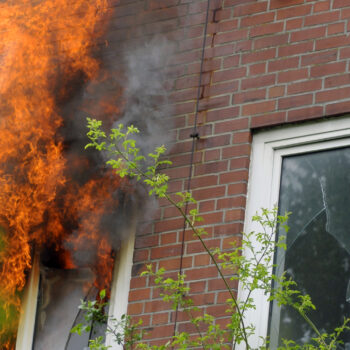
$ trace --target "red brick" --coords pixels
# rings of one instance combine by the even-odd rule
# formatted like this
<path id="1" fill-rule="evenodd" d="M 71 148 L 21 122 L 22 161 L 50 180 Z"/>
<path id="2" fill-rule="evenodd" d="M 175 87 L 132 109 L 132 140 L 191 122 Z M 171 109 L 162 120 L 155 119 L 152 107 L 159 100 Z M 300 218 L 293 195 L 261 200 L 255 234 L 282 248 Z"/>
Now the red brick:
<path id="1" fill-rule="evenodd" d="M 246 132 L 240 132 L 234 133 L 233 138 L 233 143 L 237 144 L 242 143 L 250 143 L 252 140 L 252 136 L 250 132 L 248 131 Z"/>
<path id="2" fill-rule="evenodd" d="M 246 54 L 242 55 L 242 63 L 245 64 L 257 62 L 262 61 L 264 61 L 275 58 L 276 56 L 276 49 L 274 48 L 264 50 L 251 52 Z"/>
<path id="3" fill-rule="evenodd" d="M 211 305 L 215 303 L 214 302 L 216 295 L 215 293 L 200 293 L 202 294 L 197 294 L 192 296 L 192 300 L 193 300 L 195 306 Z"/>
<path id="4" fill-rule="evenodd" d="M 151 253 L 151 259 L 168 258 L 166 257 L 173 256 L 179 256 L 181 252 L 181 245 L 179 244 L 175 245 L 164 246 L 156 248 L 152 248 Z M 183 220 L 181 220 L 182 224 L 183 227 Z"/>
<path id="5" fill-rule="evenodd" d="M 244 194 L 245 195 L 247 191 L 247 184 L 245 183 L 239 183 L 235 184 L 232 184 L 228 186 L 228 195 L 240 195 Z"/>
<path id="6" fill-rule="evenodd" d="M 221 155 L 220 149 L 214 149 L 212 150 L 206 150 L 204 156 L 204 162 L 209 162 L 215 160 L 219 160 L 220 158 L 220 153 Z"/>
<path id="7" fill-rule="evenodd" d="M 275 113 L 270 113 L 265 115 L 254 117 L 253 117 L 251 121 L 251 128 L 256 128 L 265 126 L 269 126 L 281 124 L 286 121 L 286 113 L 284 112 L 279 112 Z M 234 193 L 229 193 L 232 194 Z"/>
<path id="8" fill-rule="evenodd" d="M 213 77 L 212 79 L 213 83 L 231 80 L 234 79 L 241 78 L 245 76 L 246 76 L 246 67 L 238 67 L 240 68 L 228 69 L 230 70 L 225 70 L 214 72 Z"/>
<path id="9" fill-rule="evenodd" d="M 348 47 L 341 49 L 340 52 L 340 59 L 346 59 L 350 57 L 350 48 Z"/>
<path id="10" fill-rule="evenodd" d="M 250 153 L 250 146 L 248 145 L 233 145 L 235 146 L 227 147 L 223 148 L 222 155 L 223 158 L 231 158 L 231 157 L 247 155 Z"/>
<path id="11" fill-rule="evenodd" d="M 206 284 L 206 282 L 204 281 L 200 281 L 198 282 L 193 282 L 189 283 L 189 288 L 190 286 L 191 293 L 199 293 L 204 292 Z"/>
<path id="12" fill-rule="evenodd" d="M 241 27 L 255 26 L 260 24 L 272 22 L 274 18 L 274 13 L 272 12 L 267 12 L 265 13 L 258 14 L 256 15 L 252 15 L 242 18 L 241 19 Z"/>
<path id="13" fill-rule="evenodd" d="M 199 125 L 197 129 L 198 132 L 201 137 L 211 136 L 212 134 L 212 127 L 214 127 L 210 124 L 207 124 L 203 125 Z M 181 140 L 189 139 L 193 129 L 192 127 L 188 128 L 178 130 L 179 136 L 178 134 L 178 139 Z M 185 159 L 181 158 L 174 159 L 170 158 L 171 161 L 175 164 L 179 166 L 189 164 L 189 160 L 188 155 L 182 155 L 179 157 L 185 157 Z"/>
<path id="14" fill-rule="evenodd" d="M 224 161 L 219 161 L 208 163 L 201 164 L 196 166 L 195 169 L 195 176 L 200 175 L 208 174 L 213 173 L 215 174 L 219 172 L 226 171 L 227 171 L 228 167 L 228 163 L 225 159 Z"/>
<path id="15" fill-rule="evenodd" d="M 311 42 L 304 42 L 306 43 L 302 43 L 291 45 L 280 47 L 278 49 L 278 55 L 279 57 L 288 56 L 298 55 L 302 54 L 306 52 L 309 52 L 313 50 L 313 43 Z"/>
<path id="16" fill-rule="evenodd" d="M 239 55 L 235 55 L 231 56 L 224 58 L 223 63 L 223 68 L 231 68 L 237 66 L 238 66 L 240 57 Z"/>
<path id="17" fill-rule="evenodd" d="M 196 188 L 213 186 L 218 184 L 218 180 L 216 175 L 204 175 L 206 176 L 196 177 L 191 179 L 191 188 Z M 186 181 L 186 185 L 187 187 L 187 183 Z"/>
<path id="18" fill-rule="evenodd" d="M 304 94 L 306 95 L 301 95 L 284 98 L 280 99 L 278 103 L 278 108 L 280 109 L 284 109 L 295 108 L 295 107 L 307 105 L 312 104 L 313 98 L 312 94 Z"/>
<path id="19" fill-rule="evenodd" d="M 235 17 L 241 17 L 246 15 L 250 15 L 261 12 L 265 12 L 266 11 L 268 2 L 264 1 L 262 2 L 247 3 L 245 4 L 236 6 L 234 9 L 234 13 L 233 11 Z"/>
<path id="20" fill-rule="evenodd" d="M 146 289 L 141 289 L 131 290 L 129 293 L 129 302 L 144 300 L 146 300 L 150 298 L 150 288 L 144 288 Z"/>
<path id="21" fill-rule="evenodd" d="M 213 212 L 215 213 L 211 213 L 203 214 L 201 215 L 203 219 L 203 220 L 202 224 L 206 225 L 210 225 L 222 222 L 223 220 L 223 213 L 221 212 Z"/>
<path id="22" fill-rule="evenodd" d="M 161 234 L 160 239 L 160 243 L 161 245 L 165 245 L 172 244 L 177 242 L 177 234 L 176 232 L 173 232 L 169 233 Z"/>
<path id="23" fill-rule="evenodd" d="M 274 111 L 276 105 L 275 101 L 266 101 L 262 102 L 258 102 L 252 103 L 248 105 L 244 105 L 242 108 L 242 114 L 243 116 L 247 116 L 265 113 L 268 112 Z"/>
<path id="24" fill-rule="evenodd" d="M 209 291 L 213 291 L 226 290 L 226 286 L 222 279 L 220 278 L 216 278 L 218 279 L 212 279 L 208 281 L 208 289 Z M 227 281 L 231 289 L 237 290 L 238 286 L 238 281 L 233 281 L 229 280 Z"/>
<path id="25" fill-rule="evenodd" d="M 195 190 L 193 191 L 193 195 L 196 200 L 200 200 L 214 198 L 221 197 L 225 195 L 225 186 L 216 186 L 216 187 L 200 189 L 201 190 Z"/>
<path id="26" fill-rule="evenodd" d="M 234 182 L 247 181 L 248 179 L 248 171 L 246 170 L 235 170 L 229 172 L 220 174 L 219 177 L 219 183 L 222 184 L 232 183 Z"/>
<path id="27" fill-rule="evenodd" d="M 309 72 L 307 68 L 302 68 L 304 69 L 298 69 L 290 70 L 283 72 L 283 71 L 278 74 L 278 80 L 277 78 L 278 83 L 285 83 L 294 81 L 303 80 L 307 79 L 309 75 Z"/>
<path id="28" fill-rule="evenodd" d="M 242 156 L 244 157 L 237 158 L 233 158 L 235 159 L 230 160 L 230 170 L 242 168 L 248 168 L 249 166 L 249 161 L 248 157 Z"/>
<path id="29" fill-rule="evenodd" d="M 198 255 L 197 254 L 194 258 L 194 266 L 197 267 L 201 266 L 205 266 L 209 265 L 210 261 L 210 258 L 208 254 L 206 253 Z M 191 291 L 192 293 L 192 290 Z"/>
<path id="30" fill-rule="evenodd" d="M 347 113 L 350 112 L 350 101 L 347 101 L 343 102 L 338 102 L 326 105 L 326 114 L 330 115 L 333 114 Z"/>
<path id="31" fill-rule="evenodd" d="M 260 89 L 256 90 L 248 91 L 245 92 L 237 93 L 232 96 L 232 103 L 236 103 L 235 104 L 239 103 L 243 103 L 257 101 L 261 100 L 266 98 L 266 89 Z"/>
<path id="32" fill-rule="evenodd" d="M 308 40 L 318 38 L 324 37 L 326 33 L 326 27 L 323 26 L 321 27 L 306 29 L 291 33 L 291 42 L 295 42 Z"/>
<path id="33" fill-rule="evenodd" d="M 151 328 L 148 328 L 147 333 L 146 332 L 143 336 L 143 339 L 148 339 L 163 338 L 167 338 L 173 335 L 174 327 L 173 325 L 169 325 L 165 326 L 164 325 L 162 326 L 155 326 Z M 167 303 L 168 307 L 169 309 L 169 303 Z M 147 307 L 148 303 L 147 305 L 146 303 L 146 309 Z M 150 311 L 153 312 L 155 311 Z"/>
<path id="34" fill-rule="evenodd" d="M 147 281 L 146 277 L 142 277 L 138 276 L 137 277 L 133 277 L 130 282 L 130 289 L 141 288 L 145 287 L 146 285 L 146 281 Z"/>
<path id="35" fill-rule="evenodd" d="M 296 68 L 299 66 L 299 62 L 300 58 L 298 57 L 293 57 L 291 58 L 285 58 L 277 60 L 271 61 L 268 64 L 268 72 L 280 71 L 289 69 Z"/>
<path id="36" fill-rule="evenodd" d="M 224 32 L 231 31 L 238 28 L 238 23 L 239 23 L 238 19 L 235 19 L 231 20 L 224 21 L 217 23 L 217 27 L 215 29 L 214 33 L 219 32 Z"/>
<path id="37" fill-rule="evenodd" d="M 243 90 L 254 88 L 264 87 L 275 84 L 276 76 L 275 74 L 267 74 L 269 75 L 264 75 L 259 77 L 249 78 L 242 79 L 241 88 Z"/>
<path id="38" fill-rule="evenodd" d="M 307 26 L 317 25 L 338 21 L 339 19 L 340 12 L 338 11 L 334 11 L 332 12 L 327 12 L 313 15 L 305 17 L 304 25 Z"/>
<path id="39" fill-rule="evenodd" d="M 135 244 L 135 248 L 142 248 L 154 246 L 158 245 L 159 238 L 158 235 L 153 235 L 149 236 L 146 236 L 136 237 Z"/>
<path id="40" fill-rule="evenodd" d="M 242 129 L 247 129 L 249 121 L 248 118 L 240 118 L 238 119 L 234 119 L 227 121 L 221 122 L 217 122 L 214 127 L 215 127 L 214 132 L 215 134 L 228 133 L 226 132 L 232 133 L 232 131 Z"/>
<path id="41" fill-rule="evenodd" d="M 313 77 L 319 77 L 323 76 L 334 75 L 338 73 L 344 73 L 346 72 L 346 68 L 347 62 L 343 61 L 344 62 L 338 62 L 321 65 L 313 67 L 310 70 L 310 76 Z"/>
<path id="42" fill-rule="evenodd" d="M 301 64 L 302 66 L 306 66 L 316 64 L 326 63 L 328 62 L 335 61 L 337 58 L 337 50 L 328 50 L 328 51 L 313 53 L 307 54 L 302 56 L 301 60 Z"/>
<path id="43" fill-rule="evenodd" d="M 239 29 L 228 32 L 222 33 L 220 33 L 215 35 L 214 41 L 214 45 L 219 45 L 224 43 L 233 42 L 245 39 L 249 38 L 248 37 L 248 29 Z"/>
<path id="44" fill-rule="evenodd" d="M 270 5 L 270 9 L 275 9 L 279 8 L 292 6 L 304 3 L 304 0 L 271 0 Z"/>
<path id="45" fill-rule="evenodd" d="M 187 280 L 192 280 L 190 281 L 197 280 L 206 279 L 212 277 L 216 277 L 218 274 L 216 267 L 207 267 L 205 268 L 199 268 L 190 270 L 186 270 L 185 275 L 186 273 Z"/>
<path id="46" fill-rule="evenodd" d="M 204 58 L 207 59 L 218 57 L 226 56 L 231 55 L 234 51 L 235 44 L 228 44 L 226 45 L 218 46 L 210 48 L 206 48 Z"/>
<path id="47" fill-rule="evenodd" d="M 345 46 L 349 43 L 349 39 L 348 39 L 347 35 L 342 35 L 340 36 L 333 37 L 322 39 L 320 39 L 316 41 L 316 50 L 322 50 L 336 47 Z"/>
<path id="48" fill-rule="evenodd" d="M 324 87 L 327 88 L 336 87 L 344 85 L 349 85 L 350 83 L 350 74 L 346 74 L 344 75 L 340 75 L 326 78 L 324 83 Z"/>
<path id="49" fill-rule="evenodd" d="M 271 34 L 277 33 L 282 31 L 283 29 L 283 22 L 276 22 L 274 23 L 263 24 L 261 25 L 252 27 L 250 31 L 250 36 L 253 37 L 261 36 Z"/>
<path id="50" fill-rule="evenodd" d="M 265 74 L 267 72 L 266 67 L 267 67 L 267 63 L 265 62 L 261 62 L 259 63 L 251 64 L 249 67 L 249 71 L 248 75 L 250 76 L 259 75 Z"/>
<path id="51" fill-rule="evenodd" d="M 208 112 L 207 115 L 207 121 L 210 122 L 226 119 L 230 119 L 238 116 L 239 112 L 239 108 L 235 106 L 223 109 Z"/>
<path id="52" fill-rule="evenodd" d="M 225 222 L 237 221 L 241 221 L 244 220 L 244 211 L 240 209 L 230 209 L 232 210 L 227 210 L 225 214 Z"/>
<path id="53" fill-rule="evenodd" d="M 291 19 L 286 21 L 286 30 L 288 31 L 298 29 L 302 27 L 303 23 L 303 19 L 301 18 L 297 18 L 295 19 Z"/>
<path id="54" fill-rule="evenodd" d="M 236 207 L 245 207 L 246 202 L 246 198 L 243 196 L 238 196 L 236 197 L 232 197 L 220 199 L 217 202 L 217 209 L 231 208 Z"/>
<path id="55" fill-rule="evenodd" d="M 144 249 L 146 250 L 135 250 L 134 253 L 133 258 L 133 262 L 135 263 L 148 260 L 149 258 L 149 250 L 147 249 L 148 250 Z"/>
<path id="56" fill-rule="evenodd" d="M 312 91 L 320 90 L 322 87 L 322 80 L 320 79 L 316 79 L 314 80 L 310 80 L 294 83 L 289 85 L 287 89 L 287 93 L 290 94 L 295 94 Z"/>
<path id="57" fill-rule="evenodd" d="M 341 33 L 344 33 L 345 29 L 345 23 L 335 23 L 333 24 L 329 24 L 327 30 L 327 34 L 330 35 Z"/>
<path id="58" fill-rule="evenodd" d="M 197 238 L 196 241 L 188 243 L 186 246 L 186 253 L 189 254 L 197 253 L 201 253 L 205 252 L 205 249 L 202 243 L 201 243 Z M 206 239 L 204 240 L 207 247 L 210 248 L 215 248 L 219 246 L 221 241 L 220 240 L 220 239 L 215 238 L 217 239 L 209 239 L 211 240 Z M 192 235 L 193 237 L 193 232 Z"/>
<path id="59" fill-rule="evenodd" d="M 314 4 L 314 8 L 313 11 L 314 13 L 326 11 L 330 9 L 330 1 L 328 0 L 324 1 L 319 1 Z"/>
<path id="60" fill-rule="evenodd" d="M 178 271 L 180 267 L 180 257 L 175 259 L 170 259 L 170 257 L 168 257 L 168 259 L 160 261 L 159 264 L 159 268 L 163 268 L 167 271 L 174 271 L 174 270 Z M 183 268 L 187 268 L 192 267 L 192 257 L 183 257 L 182 262 L 182 264 Z"/>
<path id="61" fill-rule="evenodd" d="M 284 96 L 285 92 L 285 86 L 274 86 L 269 89 L 269 98 L 274 98 Z"/>
<path id="62" fill-rule="evenodd" d="M 202 213 L 210 212 L 215 210 L 215 200 L 210 200 L 206 201 L 201 201 L 199 204 L 199 212 Z"/>
<path id="63" fill-rule="evenodd" d="M 254 39 L 254 49 L 260 49 L 270 47 L 272 46 L 275 47 L 288 43 L 288 34 L 275 34 L 277 35 L 273 35 L 256 39 L 255 41 Z"/>
<path id="64" fill-rule="evenodd" d="M 305 16 L 311 13 L 312 4 L 306 4 L 304 5 L 303 5 L 295 7 L 290 7 L 278 10 L 277 13 L 277 20 L 289 18 L 294 17 L 298 17 Z"/>
<path id="65" fill-rule="evenodd" d="M 342 9 L 341 14 L 341 19 L 349 19 L 350 17 L 350 9 Z"/>
<path id="66" fill-rule="evenodd" d="M 350 7 L 350 5 L 348 1 L 346 0 L 334 0 L 333 7 L 334 9 L 337 8 Z"/>
<path id="67" fill-rule="evenodd" d="M 160 324 L 164 324 L 168 323 L 169 319 L 169 313 L 165 312 L 166 313 L 154 313 L 152 316 L 152 324 L 155 325 Z"/>
<path id="68" fill-rule="evenodd" d="M 232 222 L 221 225 L 218 225 L 214 226 L 214 232 L 215 236 L 230 236 L 242 233 L 243 227 L 243 221 L 241 222 L 236 222 L 234 223 Z M 232 186 L 234 185 L 229 185 Z"/>
<path id="69" fill-rule="evenodd" d="M 228 96 L 222 96 L 210 98 L 205 98 L 200 100 L 199 107 L 199 111 L 207 110 L 217 108 L 224 107 L 229 105 L 230 97 L 230 96 L 226 95 Z"/>
<path id="70" fill-rule="evenodd" d="M 302 108 L 288 111 L 288 115 L 287 120 L 289 122 L 304 120 L 321 117 L 323 116 L 323 107 L 319 106 L 312 106 L 314 107 Z"/>
<path id="71" fill-rule="evenodd" d="M 128 312 L 127 310 L 128 315 L 138 315 L 143 313 L 143 309 L 144 303 L 140 303 L 142 302 L 138 303 L 132 303 L 128 304 Z"/>
<path id="72" fill-rule="evenodd" d="M 320 92 L 316 94 L 316 103 L 327 102 L 345 99 L 350 98 L 350 87 L 346 87 L 344 88 L 340 88 L 331 90 L 323 91 Z"/>
<path id="73" fill-rule="evenodd" d="M 227 145 L 230 143 L 230 135 L 219 135 L 212 137 L 202 138 L 198 141 L 196 147 L 197 151 L 202 149 L 206 150 L 204 149 L 214 148 Z"/>

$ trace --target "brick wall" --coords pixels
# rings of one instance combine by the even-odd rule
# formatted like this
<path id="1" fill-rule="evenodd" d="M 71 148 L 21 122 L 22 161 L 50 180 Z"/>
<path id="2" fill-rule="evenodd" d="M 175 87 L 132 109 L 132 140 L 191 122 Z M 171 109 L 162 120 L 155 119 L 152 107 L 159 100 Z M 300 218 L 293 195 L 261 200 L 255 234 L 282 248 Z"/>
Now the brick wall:
<path id="1" fill-rule="evenodd" d="M 350 55 L 350 1 L 344 0 L 211 0 L 198 118 L 200 139 L 196 142 L 191 187 L 205 221 L 204 225 L 209 234 L 205 240 L 209 247 L 229 248 L 229 241 L 239 240 L 243 225 L 248 175 L 251 134 L 253 128 L 269 126 L 342 114 L 350 111 L 350 80 L 348 59 Z M 206 0 L 120 0 L 115 11 L 115 25 L 113 32 L 114 40 L 144 40 L 155 33 L 162 33 L 176 42 L 177 49 L 168 68 L 171 73 L 169 84 L 174 111 L 171 117 L 175 128 L 169 131 L 175 140 L 169 158 L 175 163 L 166 171 L 172 178 L 170 186 L 172 192 L 186 190 L 192 140 L 190 136 L 193 127 L 205 16 Z M 174 313 L 160 300 L 158 291 L 154 289 L 152 281 L 138 276 L 146 263 L 152 262 L 155 268 L 165 267 L 171 274 L 176 274 L 179 269 L 183 221 L 172 207 L 161 201 L 154 218 L 143 231 L 138 232 L 135 246 L 133 274 L 129 299 L 129 314 L 142 319 L 149 332 L 148 338 L 155 343 L 162 342 L 173 333 Z M 186 232 L 183 266 L 195 301 L 202 309 L 217 316 L 225 322 L 225 301 L 227 296 L 214 268 L 199 242 Z M 188 329 L 185 316 L 179 315 L 178 330 Z"/>

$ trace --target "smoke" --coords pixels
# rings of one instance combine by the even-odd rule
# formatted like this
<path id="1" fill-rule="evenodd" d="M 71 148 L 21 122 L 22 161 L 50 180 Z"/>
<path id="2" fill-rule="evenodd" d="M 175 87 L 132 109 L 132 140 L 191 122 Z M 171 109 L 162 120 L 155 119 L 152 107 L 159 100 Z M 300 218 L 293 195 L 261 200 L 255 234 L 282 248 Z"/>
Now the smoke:
<path id="1" fill-rule="evenodd" d="M 171 111 L 166 84 L 169 78 L 166 68 L 174 51 L 174 43 L 169 42 L 165 37 L 157 36 L 148 42 L 139 47 L 127 49 L 124 58 L 126 69 L 126 78 L 127 80 L 123 95 L 125 102 L 125 109 L 123 115 L 117 122 L 127 125 L 134 124 L 141 132 L 139 135 L 134 137 L 143 154 L 147 154 L 152 151 L 157 146 L 169 143 L 171 125 L 169 125 Z"/>
<path id="2" fill-rule="evenodd" d="M 88 140 L 86 136 L 86 116 L 103 120 L 106 131 L 120 123 L 126 126 L 133 125 L 139 128 L 140 133 L 133 136 L 142 154 L 146 156 L 158 146 L 163 145 L 168 145 L 171 139 L 171 105 L 169 99 L 169 93 L 166 87 L 169 79 L 168 70 L 169 61 L 174 51 L 174 43 L 161 36 L 156 36 L 148 41 L 130 46 L 125 45 L 119 58 L 103 57 L 102 68 L 97 79 L 89 82 L 76 97 L 63 107 L 66 113 L 65 125 L 61 130 L 68 145 L 66 158 L 68 161 L 69 177 L 83 184 L 90 179 L 101 173 L 105 173 L 105 177 L 116 177 L 115 173 L 106 175 L 106 161 L 109 155 L 89 149 L 83 153 L 83 157 L 87 157 L 89 167 L 76 166 L 76 159 L 82 156 L 82 151 Z M 157 206 L 155 198 L 149 197 L 146 188 L 135 181 L 121 181 L 116 187 L 110 187 L 106 192 L 110 193 L 111 199 L 105 198 L 103 202 L 95 204 L 101 207 L 102 216 L 98 223 L 100 235 L 108 240 L 114 249 L 118 250 L 121 240 L 125 239 L 128 234 L 129 223 L 137 217 L 139 224 L 151 216 Z M 92 213 L 82 206 L 77 207 L 80 226 L 75 229 L 69 239 L 65 244 L 65 248 L 71 250 L 74 263 L 79 266 L 85 266 L 94 265 L 99 258 L 89 240 L 83 240 L 79 239 L 87 230 L 85 223 L 90 225 Z M 116 209 L 110 208 L 114 203 L 118 203 Z M 77 201 L 75 194 L 72 200 Z"/>

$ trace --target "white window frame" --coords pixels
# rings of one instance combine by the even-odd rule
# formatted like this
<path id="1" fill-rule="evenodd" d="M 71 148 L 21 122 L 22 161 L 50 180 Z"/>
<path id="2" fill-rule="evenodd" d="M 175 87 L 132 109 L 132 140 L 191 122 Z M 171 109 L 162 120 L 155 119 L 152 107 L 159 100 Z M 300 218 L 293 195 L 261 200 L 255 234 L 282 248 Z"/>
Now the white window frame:
<path id="1" fill-rule="evenodd" d="M 258 224 L 251 221 L 251 217 L 261 208 L 272 208 L 277 205 L 279 196 L 280 183 L 282 160 L 283 156 L 293 155 L 348 146 L 350 146 L 350 115 L 329 120 L 318 121 L 311 123 L 294 126 L 287 126 L 272 130 L 256 132 L 253 138 L 247 199 L 246 216 L 244 226 L 244 232 L 258 231 Z M 245 324 L 251 324 L 255 326 L 255 334 L 249 338 L 249 342 L 252 347 L 256 348 L 262 344 L 262 337 L 266 338 L 268 329 L 269 307 L 268 296 L 264 295 L 263 291 L 257 291 L 251 295 L 255 300 L 256 310 L 249 310 L 245 316 Z M 245 300 L 246 292 L 239 284 L 238 299 Z M 245 349 L 244 343 L 238 348 L 241 350 Z M 254 245 L 258 246 L 257 242 L 253 242 Z M 249 252 L 243 252 L 248 256 Z"/>
<path id="2" fill-rule="evenodd" d="M 109 316 L 119 320 L 122 315 L 127 313 L 128 298 L 129 294 L 133 257 L 136 227 L 136 218 L 131 221 L 127 230 L 128 232 L 122 233 L 121 237 L 127 237 L 122 243 L 117 255 L 114 268 L 111 290 L 111 296 L 109 310 Z M 33 265 L 29 275 L 27 284 L 23 296 L 16 343 L 16 350 L 25 350 L 32 349 L 35 327 L 40 276 L 40 267 L 39 256 L 35 256 L 33 260 Z M 112 337 L 107 335 L 105 344 L 113 346 L 113 349 L 122 350 L 122 346 L 115 343 Z"/>

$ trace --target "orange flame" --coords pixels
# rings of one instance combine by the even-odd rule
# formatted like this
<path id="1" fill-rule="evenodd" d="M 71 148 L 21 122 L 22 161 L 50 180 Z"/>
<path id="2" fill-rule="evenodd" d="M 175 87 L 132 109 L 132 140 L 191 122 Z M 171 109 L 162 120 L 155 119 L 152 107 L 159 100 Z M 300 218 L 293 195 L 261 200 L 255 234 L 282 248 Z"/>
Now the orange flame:
<path id="1" fill-rule="evenodd" d="M 9 0 L 0 5 L 0 147 L 0 332 L 1 349 L 13 349 L 20 303 L 18 293 L 26 284 L 26 273 L 31 267 L 31 255 L 33 246 L 39 249 L 49 244 L 62 254 L 66 269 L 74 267 L 74 263 L 65 249 L 65 241 L 76 249 L 81 249 L 81 242 L 88 241 L 96 248 L 99 263 L 95 267 L 100 287 L 104 288 L 111 278 L 111 268 L 113 261 L 112 250 L 106 233 L 101 240 L 97 229 L 101 215 L 111 206 L 115 206 L 116 201 L 110 193 L 110 185 L 118 186 L 118 180 L 109 181 L 105 179 L 87 181 L 82 187 L 71 184 L 67 176 L 67 163 L 65 159 L 63 141 L 57 132 L 64 123 L 58 105 L 69 93 L 71 79 L 80 75 L 86 80 L 96 77 L 99 69 L 98 61 L 92 56 L 95 40 L 103 34 L 103 26 L 108 16 L 106 0 Z M 83 237 L 69 236 L 69 231 L 64 223 L 72 219 Z M 94 215 L 82 215 L 83 219 L 78 218 L 79 213 L 89 213 Z"/>

